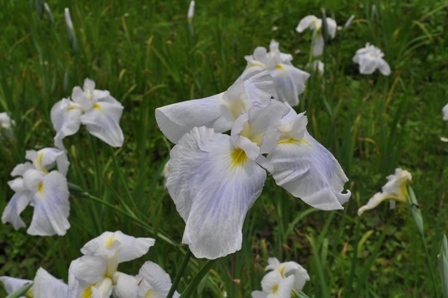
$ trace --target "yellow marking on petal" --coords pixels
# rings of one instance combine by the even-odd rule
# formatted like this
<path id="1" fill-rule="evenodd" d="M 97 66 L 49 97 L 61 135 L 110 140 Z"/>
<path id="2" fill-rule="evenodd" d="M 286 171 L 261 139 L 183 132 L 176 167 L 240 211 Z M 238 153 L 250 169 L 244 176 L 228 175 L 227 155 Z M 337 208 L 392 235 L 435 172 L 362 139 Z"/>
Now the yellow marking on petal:
<path id="1" fill-rule="evenodd" d="M 244 164 L 247 160 L 247 157 L 245 152 L 241 149 L 234 149 L 231 154 L 232 162 L 232 167 L 240 166 Z"/>
<path id="2" fill-rule="evenodd" d="M 43 152 L 40 152 L 38 155 L 38 161 L 40 165 L 42 165 L 43 159 Z"/>
<path id="3" fill-rule="evenodd" d="M 281 70 L 283 70 L 283 66 L 280 64 L 278 64 L 274 67 Z"/>
<path id="4" fill-rule="evenodd" d="M 25 297 L 29 298 L 33 298 L 34 296 L 33 289 L 31 288 L 25 293 Z"/>
<path id="5" fill-rule="evenodd" d="M 154 296 L 152 290 L 148 290 L 145 295 L 145 298 L 153 298 Z"/>
<path id="6" fill-rule="evenodd" d="M 279 270 L 279 271 L 283 278 L 285 278 L 285 267 L 287 266 L 283 265 L 282 265 Z"/>
<path id="7" fill-rule="evenodd" d="M 99 104 L 95 103 L 92 108 L 94 109 L 101 110 L 102 110 L 101 106 Z"/>
<path id="8" fill-rule="evenodd" d="M 278 284 L 275 284 L 273 287 L 273 294 L 276 294 L 278 292 L 279 288 Z"/>
<path id="9" fill-rule="evenodd" d="M 91 285 L 87 288 L 86 288 L 82 294 L 82 296 L 80 297 L 85 298 L 91 298 L 92 294 L 92 287 L 96 285 L 94 284 Z"/>
<path id="10" fill-rule="evenodd" d="M 277 142 L 277 144 L 298 144 L 312 146 L 312 144 L 307 140 L 303 138 L 298 140 L 293 138 L 288 138 L 290 139 L 284 139 Z"/>
<path id="11" fill-rule="evenodd" d="M 41 193 L 43 192 L 44 188 L 43 183 L 41 182 L 39 182 L 37 187 L 37 191 Z"/>
<path id="12" fill-rule="evenodd" d="M 109 236 L 105 244 L 105 247 L 108 248 L 114 243 L 115 239 L 113 235 Z"/>

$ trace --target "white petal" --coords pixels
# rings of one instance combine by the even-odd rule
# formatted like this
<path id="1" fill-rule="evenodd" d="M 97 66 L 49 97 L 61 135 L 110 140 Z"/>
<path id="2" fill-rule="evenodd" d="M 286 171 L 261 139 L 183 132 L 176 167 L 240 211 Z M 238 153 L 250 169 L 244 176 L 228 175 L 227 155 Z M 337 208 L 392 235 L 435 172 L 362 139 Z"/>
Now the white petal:
<path id="1" fill-rule="evenodd" d="M 381 59 L 379 61 L 378 68 L 381 73 L 386 76 L 390 75 L 391 71 L 391 70 L 388 63 L 385 60 Z"/>
<path id="2" fill-rule="evenodd" d="M 41 184 L 37 186 L 37 190 L 34 194 L 32 201 L 34 206 L 34 211 L 31 224 L 27 232 L 32 235 L 48 236 L 56 234 L 61 235 L 65 235 L 66 231 L 71 227 L 67 219 L 70 210 L 68 185 L 66 178 L 60 173 L 56 171 L 52 171 L 42 179 Z"/>
<path id="3" fill-rule="evenodd" d="M 287 102 L 292 106 L 297 106 L 299 102 L 298 96 L 304 92 L 305 88 L 305 81 L 309 78 L 310 74 L 301 70 L 290 65 L 282 64 L 278 64 L 276 67 L 270 70 L 270 73 L 274 79 L 274 84 L 277 96 L 280 101 Z"/>
<path id="4" fill-rule="evenodd" d="M 33 281 L 30 280 L 22 279 L 5 276 L 0 276 L 0 280 L 4 285 L 5 289 L 8 294 L 10 294 L 18 290 L 25 285 Z"/>
<path id="5" fill-rule="evenodd" d="M 152 297 L 166 297 L 172 285 L 171 279 L 169 275 L 157 264 L 150 261 L 146 261 L 140 269 L 138 275 L 136 276 L 139 281 L 140 279 L 139 293 L 138 298 Z M 179 297 L 179 293 L 175 292 L 174 297 Z M 148 290 L 149 292 L 152 295 L 148 295 Z"/>
<path id="6" fill-rule="evenodd" d="M 50 274 L 45 270 L 43 268 L 39 268 L 37 272 L 34 280 L 33 289 L 34 298 L 60 298 L 67 297 L 68 286 L 62 281 L 56 278 Z"/>
<path id="7" fill-rule="evenodd" d="M 122 146 L 124 140 L 124 136 L 119 124 L 120 119 L 123 111 L 123 106 L 120 104 L 114 104 L 107 102 L 96 102 L 91 109 L 81 116 L 81 123 L 85 124 L 90 133 L 113 147 L 118 147 Z"/>
<path id="8" fill-rule="evenodd" d="M 318 56 L 322 55 L 324 47 L 324 40 L 321 34 L 317 34 L 315 40 L 314 39 L 313 55 L 314 57 L 318 57 Z"/>
<path id="9" fill-rule="evenodd" d="M 37 192 L 39 187 L 39 185 L 42 181 L 46 174 L 41 171 L 33 169 L 30 169 L 24 173 L 23 179 L 23 183 L 26 189 L 27 190 L 31 192 L 33 194 Z"/>
<path id="10" fill-rule="evenodd" d="M 222 97 L 223 93 L 211 96 L 210 97 L 173 104 L 156 109 L 155 115 L 158 126 L 165 136 L 173 143 L 177 143 L 180 138 L 194 127 L 205 126 L 210 128 L 214 128 L 216 132 L 223 132 L 231 129 L 232 122 L 226 121 L 223 122 L 224 125 L 214 125 L 222 123 L 221 122 L 220 118 L 222 118 L 221 105 L 223 104 Z"/>
<path id="11" fill-rule="evenodd" d="M 27 207 L 31 200 L 32 195 L 28 190 L 23 192 L 15 193 L 11 199 L 6 206 L 2 216 L 2 223 L 10 222 L 16 230 L 22 227 L 26 226 L 20 216 L 21 212 Z"/>
<path id="12" fill-rule="evenodd" d="M 73 102 L 79 105 L 85 111 L 91 108 L 95 102 L 93 96 L 92 91 L 89 91 L 89 98 L 87 98 L 85 90 L 83 91 L 79 86 L 75 86 L 77 87 L 74 87 L 72 93 L 71 98 Z"/>
<path id="13" fill-rule="evenodd" d="M 53 106 L 51 110 L 51 119 L 53 126 L 56 131 L 56 135 L 54 138 L 55 146 L 59 148 L 63 148 L 62 140 L 67 136 L 73 135 L 78 131 L 81 123 L 80 119 L 82 112 L 81 106 L 78 108 L 67 99 L 62 99 Z"/>
<path id="14" fill-rule="evenodd" d="M 54 148 L 45 148 L 38 151 L 30 150 L 26 151 L 26 158 L 31 161 L 32 161 L 36 169 L 42 170 L 44 167 L 48 171 L 52 169 L 57 165 L 59 172 L 65 176 L 68 170 L 69 164 L 67 156 L 63 150 Z"/>
<path id="15" fill-rule="evenodd" d="M 13 180 L 9 181 L 8 180 L 8 184 L 13 191 L 17 193 L 18 192 L 22 192 L 27 190 L 25 187 L 22 176 L 17 178 Z"/>
<path id="16" fill-rule="evenodd" d="M 16 166 L 11 173 L 11 176 L 23 176 L 26 171 L 30 169 L 34 169 L 34 167 L 31 163 L 27 162 L 25 163 L 23 163 Z"/>
<path id="17" fill-rule="evenodd" d="M 373 58 L 368 55 L 363 55 L 358 57 L 360 67 L 359 68 L 361 74 L 372 74 L 376 69 L 378 65 L 378 63 L 377 59 Z"/>
<path id="18" fill-rule="evenodd" d="M 101 256 L 105 258 L 112 258 L 116 256 L 118 252 L 118 250 L 122 243 L 119 241 L 115 235 L 117 233 L 106 231 L 99 236 L 89 241 L 81 248 L 81 252 L 85 255 L 96 256 Z"/>
<path id="19" fill-rule="evenodd" d="M 443 120 L 448 121 L 448 104 L 447 104 L 443 107 L 442 111 L 443 115 Z"/>
<path id="20" fill-rule="evenodd" d="M 103 279 L 106 272 L 106 260 L 99 256 L 83 256 L 71 262 L 69 270 L 69 274 L 78 280 L 91 284 L 99 282 Z M 69 278 L 69 287 L 73 278 Z"/>
<path id="21" fill-rule="evenodd" d="M 387 194 L 384 194 L 380 192 L 377 192 L 367 203 L 367 204 L 358 209 L 358 215 L 361 216 L 366 210 L 370 210 L 374 208 L 380 204 L 380 203 L 389 198 L 390 198 L 390 195 L 386 193 Z"/>
<path id="22" fill-rule="evenodd" d="M 114 280 L 114 284 L 113 293 L 114 297 L 119 298 L 137 298 L 138 286 L 136 277 L 132 276 L 119 272 L 115 272 L 113 280 Z"/>
<path id="23" fill-rule="evenodd" d="M 332 38 L 335 38 L 336 30 L 337 30 L 337 26 L 336 21 L 330 18 L 326 18 L 328 33 Z"/>
<path id="24" fill-rule="evenodd" d="M 176 205 L 178 211 L 186 223 L 183 242 L 190 245 L 190 249 L 196 257 L 213 259 L 221 257 L 239 250 L 242 242 L 242 226 L 247 212 L 261 192 L 266 176 L 266 172 L 254 162 L 238 153 L 232 143 L 229 136 L 215 133 L 212 129 L 201 128 L 193 128 L 191 132 L 185 135 L 172 150 L 170 163 L 171 171 L 167 184 L 167 188 Z"/>
<path id="25" fill-rule="evenodd" d="M 274 169 L 273 177 L 278 185 L 284 188 L 294 196 L 299 197 L 308 204 L 316 208 L 324 210 L 343 209 L 342 204 L 346 202 L 350 196 L 349 190 L 346 194 L 342 194 L 344 183 L 348 180 L 339 164 L 332 154 L 306 132 L 304 138 L 298 141 L 292 140 L 280 144 L 268 155 L 268 159 L 273 163 Z"/>
<path id="26" fill-rule="evenodd" d="M 252 291 L 251 295 L 252 297 L 253 298 L 266 298 L 268 297 L 268 293 L 267 293 L 260 291 Z"/>
<path id="27" fill-rule="evenodd" d="M 294 276 L 294 281 L 293 288 L 298 290 L 302 290 L 306 282 L 310 280 L 310 278 L 306 270 L 299 264 L 295 262 L 289 261 L 291 262 L 286 262 L 282 264 L 284 267 L 284 273 L 285 277 Z"/>
<path id="28" fill-rule="evenodd" d="M 296 31 L 299 33 L 303 32 L 306 29 L 311 27 L 314 21 L 318 20 L 318 18 L 313 15 L 308 15 L 310 16 L 307 16 L 302 19 L 301 20 L 296 28 Z"/>
<path id="29" fill-rule="evenodd" d="M 283 278 L 281 274 L 277 271 L 273 271 L 266 274 L 262 280 L 261 284 L 264 292 L 269 293 L 269 297 L 278 297 L 282 298 L 290 297 L 294 281 L 294 277 L 291 276 L 287 278 Z"/>

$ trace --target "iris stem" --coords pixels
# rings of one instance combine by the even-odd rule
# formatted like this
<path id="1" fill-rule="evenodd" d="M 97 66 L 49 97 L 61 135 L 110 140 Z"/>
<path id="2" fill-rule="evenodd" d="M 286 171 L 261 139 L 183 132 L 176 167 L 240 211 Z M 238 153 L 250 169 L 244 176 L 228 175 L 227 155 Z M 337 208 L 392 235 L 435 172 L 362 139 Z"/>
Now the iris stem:
<path id="1" fill-rule="evenodd" d="M 431 278 L 434 288 L 436 295 L 436 297 L 440 297 L 438 295 L 438 288 L 436 280 L 434 274 L 431 257 L 430 257 L 426 242 L 425 238 L 423 234 L 421 234 L 422 241 L 424 246 L 426 256 L 428 265 L 429 267 Z"/>
<path id="2" fill-rule="evenodd" d="M 167 298 L 172 298 L 177 287 L 188 263 L 190 258 L 191 258 L 192 254 L 190 250 L 191 249 L 187 249 L 184 259 L 178 272 L 174 280 L 169 292 L 167 296 Z"/>

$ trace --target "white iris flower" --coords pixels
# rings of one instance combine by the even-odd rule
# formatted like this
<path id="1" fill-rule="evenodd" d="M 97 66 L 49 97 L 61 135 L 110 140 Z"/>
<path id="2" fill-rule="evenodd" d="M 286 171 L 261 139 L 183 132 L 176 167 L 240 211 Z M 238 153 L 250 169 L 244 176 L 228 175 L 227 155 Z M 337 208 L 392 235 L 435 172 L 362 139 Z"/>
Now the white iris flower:
<path id="1" fill-rule="evenodd" d="M 65 176 L 68 170 L 69 163 L 64 151 L 53 148 L 45 148 L 38 151 L 31 150 L 26 152 L 26 159 L 32 161 L 17 165 L 12 171 L 11 176 L 20 176 L 15 179 L 7 183 L 15 192 L 5 209 L 2 216 L 2 223 L 10 222 L 16 230 L 26 226 L 20 217 L 21 212 L 29 205 L 34 206 L 34 211 L 31 224 L 27 231 L 28 234 L 33 235 L 47 236 L 52 235 L 65 235 L 66 231 L 71 227 L 67 219 L 70 211 L 68 184 Z M 56 165 L 59 170 L 52 170 Z"/>
<path id="2" fill-rule="evenodd" d="M 372 74 L 377 68 L 383 75 L 387 76 L 391 74 L 391 70 L 387 62 L 383 59 L 384 53 L 378 48 L 368 43 L 367 42 L 365 47 L 358 50 L 353 58 L 353 62 L 358 63 L 359 65 L 359 70 L 361 74 Z"/>
<path id="3" fill-rule="evenodd" d="M 273 270 L 266 274 L 262 281 L 262 287 L 263 291 L 256 291 L 252 292 L 252 297 L 256 298 L 269 297 L 292 297 L 291 292 L 294 290 L 302 290 L 305 284 L 310 278 L 306 270 L 299 264 L 292 261 L 281 263 L 275 258 L 269 258 L 268 262 L 269 264 L 264 270 Z"/>
<path id="4" fill-rule="evenodd" d="M 298 115 L 288 104 L 272 99 L 262 102 L 258 102 L 252 105 L 246 113 L 241 113 L 232 125 L 231 136 L 215 132 L 212 128 L 203 127 L 195 127 L 181 138 L 171 152 L 170 166 L 171 170 L 166 185 L 179 213 L 186 223 L 183 239 L 183 243 L 189 244 L 191 250 L 196 257 L 213 259 L 221 257 L 239 250 L 242 242 L 242 227 L 246 213 L 261 193 L 266 177 L 265 169 L 272 173 L 276 183 L 314 207 L 325 210 L 342 209 L 342 204 L 349 199 L 351 193 L 342 194 L 344 183 L 348 180 L 335 158 L 306 132 L 307 118 L 302 114 Z"/>
<path id="5" fill-rule="evenodd" d="M 158 265 L 148 260 L 141 268 L 138 275 L 136 276 L 139 285 L 137 298 L 166 298 L 172 285 L 170 276 Z M 176 291 L 173 296 L 176 298 L 180 296 Z"/>
<path id="6" fill-rule="evenodd" d="M 443 107 L 442 111 L 443 115 L 443 120 L 448 121 L 448 104 L 447 104 Z"/>
<path id="7" fill-rule="evenodd" d="M 265 47 L 257 47 L 254 51 L 253 55 L 245 56 L 247 63 L 246 69 L 241 76 L 246 78 L 252 74 L 267 70 L 273 78 L 274 86 L 277 97 L 280 101 L 287 102 L 292 106 L 297 106 L 299 102 L 299 95 L 303 93 L 305 89 L 305 81 L 309 78 L 310 74 L 299 69 L 293 66 L 291 62 L 293 58 L 290 54 L 281 53 L 279 50 L 279 44 L 273 39 L 270 44 L 270 50 L 268 53 Z"/>
<path id="8" fill-rule="evenodd" d="M 23 297 L 30 298 L 63 298 L 67 297 L 67 293 L 68 287 L 64 282 L 56 278 L 50 274 L 43 268 L 39 268 L 34 279 L 33 286 L 27 291 Z M 22 287 L 27 284 L 31 282 L 31 280 L 19 279 L 5 276 L 1 276 L 0 281 L 4 284 L 6 292 L 9 294 L 11 294 L 17 291 Z"/>
<path id="9" fill-rule="evenodd" d="M 123 133 L 120 127 L 119 123 L 123 110 L 123 106 L 115 98 L 110 95 L 109 91 L 95 89 L 95 82 L 87 78 L 85 79 L 83 89 L 78 86 L 74 87 L 72 92 L 71 99 L 63 99 L 55 104 L 51 110 L 51 118 L 53 126 L 57 133 L 54 139 L 56 147 L 63 148 L 62 140 L 67 136 L 75 134 L 79 129 L 81 124 L 86 125 L 88 132 L 113 147 L 118 147 L 122 146 L 124 139 Z"/>
<path id="10" fill-rule="evenodd" d="M 301 33 L 308 28 L 316 32 L 313 34 L 315 34 L 313 50 L 313 56 L 317 57 L 318 56 L 322 55 L 325 42 L 322 35 L 322 20 L 313 15 L 310 15 L 305 17 L 301 20 L 296 28 L 297 33 Z M 336 33 L 337 27 L 336 21 L 330 18 L 326 18 L 326 21 L 328 29 L 328 33 L 333 39 Z"/>
<path id="11" fill-rule="evenodd" d="M 397 168 L 394 174 L 386 177 L 388 181 L 382 188 L 382 192 L 377 193 L 370 199 L 366 205 L 358 209 L 358 215 L 363 215 L 364 211 L 372 209 L 379 205 L 379 204 L 385 200 L 389 200 L 400 201 L 405 203 L 407 202 L 408 192 L 406 187 L 408 182 L 412 180 L 412 175 L 408 171 Z"/>
<path id="12" fill-rule="evenodd" d="M 105 232 L 101 235 L 85 244 L 81 251 L 85 255 L 71 262 L 69 270 L 69 283 L 68 298 L 84 298 L 109 297 L 113 294 L 116 298 L 131 298 L 136 297 L 139 289 L 138 281 L 135 277 L 117 271 L 118 264 L 139 258 L 148 252 L 149 248 L 154 245 L 155 240 L 151 238 L 137 238 L 126 235 L 119 231 L 115 232 Z"/>

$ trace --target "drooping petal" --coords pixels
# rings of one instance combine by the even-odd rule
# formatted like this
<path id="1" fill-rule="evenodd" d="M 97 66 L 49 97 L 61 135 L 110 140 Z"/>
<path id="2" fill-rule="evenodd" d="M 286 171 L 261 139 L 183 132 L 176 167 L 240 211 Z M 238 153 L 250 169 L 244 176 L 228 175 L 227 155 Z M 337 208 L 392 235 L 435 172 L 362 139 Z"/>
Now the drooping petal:
<path id="1" fill-rule="evenodd" d="M 335 38 L 336 30 L 337 30 L 337 26 L 336 21 L 330 18 L 326 18 L 328 33 L 332 38 Z"/>
<path id="2" fill-rule="evenodd" d="M 132 276 L 119 272 L 115 272 L 113 278 L 114 287 L 113 288 L 113 293 L 114 297 L 119 298 L 137 298 L 138 286 L 138 281 L 136 277 Z"/>
<path id="3" fill-rule="evenodd" d="M 296 31 L 299 33 L 303 32 L 305 29 L 310 28 L 311 28 L 314 22 L 318 20 L 318 18 L 313 15 L 308 15 L 310 16 L 307 16 L 302 19 L 301 20 L 296 28 Z"/>
<path id="4" fill-rule="evenodd" d="M 378 64 L 378 68 L 381 73 L 386 76 L 390 75 L 391 71 L 389 64 L 384 60 L 382 59 L 380 59 Z"/>
<path id="5" fill-rule="evenodd" d="M 68 287 L 64 282 L 56 278 L 50 274 L 43 268 L 39 268 L 34 279 L 33 290 L 34 298 L 63 298 L 67 297 Z"/>
<path id="6" fill-rule="evenodd" d="M 33 281 L 30 280 L 22 279 L 5 276 L 0 276 L 0 283 L 1 281 L 4 285 L 5 289 L 8 294 L 10 294 L 18 290 L 25 285 Z"/>
<path id="7" fill-rule="evenodd" d="M 173 104 L 156 109 L 155 115 L 158 126 L 165 136 L 172 142 L 176 144 L 180 138 L 194 127 L 199 126 L 205 126 L 210 128 L 214 128 L 216 132 L 223 132 L 229 130 L 232 124 L 226 121 L 223 125 L 215 125 L 222 116 L 221 109 L 223 93 L 211 96 L 210 97 Z"/>
<path id="8" fill-rule="evenodd" d="M 56 131 L 56 135 L 54 138 L 55 146 L 59 148 L 63 148 L 62 140 L 67 136 L 75 134 L 79 129 L 81 123 L 80 118 L 83 111 L 80 105 L 73 104 L 70 100 L 66 99 L 62 99 L 53 106 L 51 110 L 51 119 L 53 126 Z"/>
<path id="9" fill-rule="evenodd" d="M 287 102 L 292 106 L 297 106 L 299 102 L 298 96 L 304 92 L 305 88 L 305 81 L 309 78 L 310 74 L 301 70 L 290 65 L 282 64 L 278 64 L 276 67 L 270 70 L 270 73 L 274 79 L 274 84 L 277 96 L 280 101 Z"/>
<path id="10" fill-rule="evenodd" d="M 167 297 L 172 284 L 170 276 L 157 264 L 150 261 L 146 261 L 140 269 L 138 274 L 136 277 L 139 281 L 138 298 L 144 298 L 148 297 L 161 298 Z M 173 297 L 177 297 L 181 296 L 176 291 Z"/>
<path id="11" fill-rule="evenodd" d="M 299 197 L 308 204 L 319 209 L 326 210 L 343 209 L 342 204 L 346 202 L 350 197 L 350 192 L 342 194 L 344 183 L 348 180 L 336 159 L 330 152 L 315 140 L 312 136 L 305 132 L 304 138 L 300 140 L 290 140 L 279 144 L 268 156 L 274 167 L 273 177 L 278 185 L 284 188 L 294 196 Z"/>
<path id="12" fill-rule="evenodd" d="M 15 166 L 15 167 L 11 173 L 11 176 L 23 176 L 26 171 L 30 169 L 34 169 L 34 167 L 32 164 L 32 163 L 27 162 L 25 163 L 19 164 Z"/>
<path id="13" fill-rule="evenodd" d="M 38 183 L 34 194 L 32 200 L 34 207 L 34 211 L 32 221 L 27 233 L 33 235 L 47 236 L 56 234 L 59 235 L 65 235 L 66 231 L 71 227 L 67 219 L 68 218 L 70 209 L 68 185 L 65 176 L 57 171 L 53 171 L 48 174 Z"/>
<path id="14" fill-rule="evenodd" d="M 359 68 L 361 74 L 372 74 L 376 69 L 378 65 L 376 59 L 374 59 L 368 55 L 363 55 L 358 58 L 360 67 Z"/>
<path id="15" fill-rule="evenodd" d="M 96 102 L 91 109 L 81 116 L 81 122 L 87 126 L 89 133 L 97 137 L 108 144 L 113 147 L 118 147 L 122 146 L 124 140 L 124 136 L 119 123 L 123 110 L 123 106 L 120 104 L 114 104 L 107 102 Z"/>
<path id="16" fill-rule="evenodd" d="M 325 43 L 323 38 L 321 34 L 317 34 L 315 39 L 314 41 L 313 52 L 313 56 L 316 57 L 317 57 L 323 54 L 324 44 Z"/>
<path id="17" fill-rule="evenodd" d="M 106 272 L 106 260 L 99 256 L 83 256 L 71 262 L 69 270 L 69 275 L 74 276 L 72 277 L 69 276 L 69 288 L 73 278 L 80 281 L 83 281 L 89 284 L 98 283 L 103 279 Z"/>
<path id="18" fill-rule="evenodd" d="M 16 230 L 23 227 L 26 227 L 26 225 L 23 221 L 20 216 L 21 212 L 28 206 L 31 200 L 32 194 L 28 191 L 21 192 L 15 193 L 11 199 L 6 206 L 1 219 L 3 224 L 10 222 Z"/>
<path id="19" fill-rule="evenodd" d="M 242 227 L 247 211 L 260 194 L 266 178 L 266 172 L 254 162 L 248 159 L 242 150 L 234 147 L 229 136 L 215 133 L 211 128 L 199 127 L 184 136 L 172 150 L 170 163 L 171 169 L 167 184 L 168 190 L 176 205 L 178 211 L 186 223 L 183 239 L 184 243 L 189 244 L 191 250 L 196 257 L 213 259 L 221 257 L 239 250 L 242 243 Z"/>
<path id="20" fill-rule="evenodd" d="M 361 216 L 366 210 L 370 210 L 374 208 L 379 205 L 379 204 L 385 200 L 390 199 L 396 199 L 396 198 L 391 196 L 390 194 L 378 192 L 367 202 L 367 204 L 358 209 L 358 215 Z"/>

